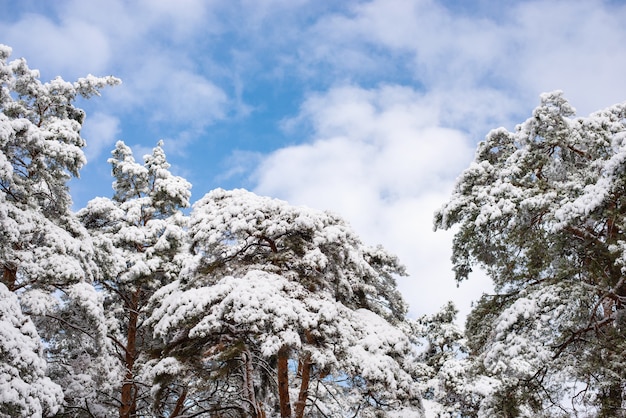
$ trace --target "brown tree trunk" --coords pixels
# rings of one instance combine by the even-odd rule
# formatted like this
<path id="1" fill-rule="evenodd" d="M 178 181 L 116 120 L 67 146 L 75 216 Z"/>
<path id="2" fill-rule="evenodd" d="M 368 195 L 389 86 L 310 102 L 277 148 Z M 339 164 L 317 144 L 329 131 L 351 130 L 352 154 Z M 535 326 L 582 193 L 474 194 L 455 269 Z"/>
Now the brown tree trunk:
<path id="1" fill-rule="evenodd" d="M 127 334 L 127 342 L 125 350 L 125 355 L 124 359 L 126 371 L 121 391 L 121 405 L 119 410 L 120 418 L 130 418 L 136 416 L 136 386 L 134 380 L 134 374 L 133 370 L 136 357 L 137 347 L 137 335 L 138 313 L 138 307 L 141 293 L 141 289 L 138 289 L 131 295 L 130 306 L 127 306 L 129 313 L 129 318 Z"/>
<path id="2" fill-rule="evenodd" d="M 308 398 L 308 391 L 312 364 L 310 360 L 310 354 L 306 354 L 300 364 L 301 384 L 298 399 L 295 405 L 295 418 L 303 418 L 306 405 L 306 402 Z"/>
<path id="3" fill-rule="evenodd" d="M 288 368 L 289 350 L 287 347 L 283 347 L 278 351 L 277 366 L 277 374 L 279 398 L 280 412 L 281 418 L 292 418 L 291 406 L 289 396 L 289 383 Z"/>
<path id="4" fill-rule="evenodd" d="M 2 282 L 7 286 L 8 290 L 12 292 L 15 291 L 15 285 L 17 278 L 17 269 L 15 268 L 11 268 L 6 265 L 5 265 L 3 269 L 3 271 Z"/>
<path id="5" fill-rule="evenodd" d="M 178 417 L 183 410 L 184 404 L 188 391 L 187 387 L 185 387 L 182 392 L 177 401 L 174 409 L 169 417 L 169 418 L 173 418 Z"/>

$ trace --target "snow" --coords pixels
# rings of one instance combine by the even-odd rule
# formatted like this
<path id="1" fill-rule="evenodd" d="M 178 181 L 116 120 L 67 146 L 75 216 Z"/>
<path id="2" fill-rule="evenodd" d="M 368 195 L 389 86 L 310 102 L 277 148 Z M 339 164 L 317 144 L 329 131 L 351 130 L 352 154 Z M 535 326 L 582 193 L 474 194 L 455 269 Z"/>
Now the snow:
<path id="1" fill-rule="evenodd" d="M 58 299 L 48 292 L 38 289 L 29 289 L 22 293 L 20 299 L 21 307 L 30 315 L 39 316 L 43 316 L 55 310 L 59 302 Z"/>
<path id="2" fill-rule="evenodd" d="M 615 320 L 621 313 L 618 290 L 623 281 L 614 267 L 626 272 L 626 245 L 622 196 L 626 186 L 626 104 L 616 105 L 585 118 L 574 118 L 574 109 L 559 91 L 543 94 L 532 116 L 513 131 L 494 129 L 478 147 L 475 160 L 459 177 L 452 198 L 435 214 L 435 229 L 461 225 L 453 248 L 458 280 L 466 278 L 473 265 L 483 265 L 493 277 L 499 294 L 482 299 L 479 308 L 489 309 L 487 317 L 474 318 L 479 335 L 471 335 L 474 352 L 469 355 L 460 331 L 451 321 L 452 305 L 437 315 L 412 323 L 405 320 L 406 306 L 396 288 L 395 277 L 405 273 L 397 258 L 382 248 L 365 246 L 347 223 L 335 214 L 297 206 L 242 190 L 213 190 L 198 201 L 187 218 L 180 210 L 190 206 L 191 186 L 185 179 L 171 175 L 161 142 L 137 164 L 129 147 L 119 140 L 111 157 L 115 194 L 113 199 L 95 198 L 75 218 L 66 184 L 86 164 L 80 132 L 85 112 L 71 105 L 77 95 L 96 96 L 102 87 L 120 83 L 116 78 L 88 76 L 72 84 L 59 78 L 43 84 L 22 59 L 6 64 L 12 49 L 0 45 L 0 74 L 3 90 L 0 118 L 0 242 L 0 262 L 16 280 L 0 287 L 0 415 L 44 416 L 59 412 L 63 401 L 90 404 L 91 411 L 105 417 L 108 408 L 96 400 L 99 392 L 116 393 L 127 365 L 133 379 L 156 396 L 166 376 L 197 390 L 187 379 L 194 373 L 189 359 L 167 355 L 154 359 L 140 346 L 135 365 L 123 364 L 125 339 L 127 311 L 139 313 L 140 334 L 150 329 L 165 353 L 172 342 L 201 350 L 209 360 L 227 345 L 240 344 L 264 367 L 270 369 L 279 352 L 289 352 L 291 395 L 297 397 L 299 380 L 295 364 L 310 360 L 318 388 L 315 394 L 320 410 L 331 411 L 349 404 L 365 416 L 386 408 L 389 416 L 453 416 L 452 409 L 468 397 L 482 417 L 498 412 L 498 397 L 511 388 L 524 392 L 527 383 L 540 378 L 547 398 L 537 400 L 546 408 L 570 408 L 558 404 L 592 377 L 578 362 L 581 357 L 596 355 L 583 339 L 567 347 L 562 343 L 577 331 L 605 325 L 597 319 Z M 621 375 L 622 365 L 600 364 L 603 373 Z M 426 391 L 442 404 L 426 399 L 422 412 L 419 397 Z M 521 415 L 533 415 L 533 405 L 520 403 Z M 418 340 L 428 341 L 426 351 L 417 351 Z M 128 295 L 142 295 L 133 306 Z M 65 355 L 62 363 L 46 359 Z M 579 404 L 587 408 L 591 395 Z M 378 399 L 390 408 L 375 406 Z"/>
<path id="3" fill-rule="evenodd" d="M 151 302 L 155 307 L 147 324 L 153 328 L 155 337 L 165 343 L 184 335 L 210 352 L 222 342 L 241 341 L 268 362 L 286 347 L 296 361 L 306 354 L 318 370 L 327 370 L 326 386 L 336 380 L 353 379 L 354 395 L 360 394 L 362 403 L 371 394 L 390 401 L 396 410 L 403 402 L 414 403 L 419 399 L 419 388 L 414 379 L 414 347 L 402 321 L 406 306 L 397 292 L 393 275 L 404 273 L 397 259 L 380 247 L 366 247 L 340 218 L 330 213 L 290 205 L 283 201 L 255 195 L 247 191 L 217 189 L 207 194 L 194 205 L 189 222 L 189 230 L 194 256 L 186 258 L 184 270 L 179 280 L 156 291 Z"/>
<path id="4" fill-rule="evenodd" d="M 302 286 L 279 275 L 262 271 L 252 270 L 240 278 L 228 276 L 210 286 L 182 291 L 177 289 L 179 283 L 173 284 L 154 296 L 162 302 L 150 318 L 154 323 L 155 335 L 167 342 L 186 324 L 192 323 L 188 334 L 189 338 L 201 340 L 211 335 L 219 335 L 228 330 L 235 330 L 248 340 L 254 339 L 261 354 L 266 358 L 274 357 L 282 347 L 310 352 L 312 361 L 320 367 L 330 367 L 334 370 L 354 373 L 365 378 L 374 390 L 392 393 L 404 393 L 405 397 L 416 396 L 418 390 L 410 374 L 403 370 L 411 359 L 412 345 L 407 335 L 373 312 L 363 309 L 352 311 L 337 302 L 309 292 Z M 312 345 L 301 338 L 306 329 L 318 341 L 327 343 Z"/>
<path id="5" fill-rule="evenodd" d="M 23 416 L 39 417 L 57 412 L 60 408 L 63 397 L 61 387 L 54 383 L 45 375 L 47 366 L 43 353 L 43 347 L 33 322 L 22 314 L 16 295 L 10 292 L 5 285 L 0 283 L 0 356 L 3 360 L 0 364 L 0 413 L 8 415 L 12 411 Z"/>
<path id="6" fill-rule="evenodd" d="M 458 224 L 460 228 L 455 238 L 453 259 L 458 280 L 466 279 L 472 268 L 478 266 L 485 268 L 494 281 L 497 294 L 484 297 L 475 310 L 487 316 L 473 317 L 476 368 L 475 383 L 484 378 L 485 395 L 481 401 L 479 415 L 488 416 L 498 411 L 496 394 L 505 389 L 519 391 L 510 396 L 525 399 L 528 394 L 536 397 L 546 411 L 568 411 L 573 415 L 593 405 L 590 397 L 579 405 L 554 403 L 575 397 L 573 382 L 594 380 L 598 369 L 608 376 L 621 376 L 621 364 L 593 364 L 587 357 L 599 358 L 608 355 L 594 344 L 605 347 L 600 333 L 585 332 L 604 318 L 600 308 L 603 302 L 620 309 L 603 295 L 614 293 L 621 276 L 615 273 L 625 267 L 623 197 L 626 168 L 626 104 L 619 104 L 586 117 L 575 118 L 573 108 L 558 91 L 541 95 L 541 105 L 513 133 L 502 129 L 491 131 L 479 146 L 473 163 L 459 177 L 451 199 L 435 214 L 435 228 L 450 228 Z M 545 393 L 524 393 L 529 383 L 540 384 Z M 533 405 L 519 404 L 521 415 L 533 416 Z M 575 343 L 567 344 L 577 332 L 581 333 Z"/>

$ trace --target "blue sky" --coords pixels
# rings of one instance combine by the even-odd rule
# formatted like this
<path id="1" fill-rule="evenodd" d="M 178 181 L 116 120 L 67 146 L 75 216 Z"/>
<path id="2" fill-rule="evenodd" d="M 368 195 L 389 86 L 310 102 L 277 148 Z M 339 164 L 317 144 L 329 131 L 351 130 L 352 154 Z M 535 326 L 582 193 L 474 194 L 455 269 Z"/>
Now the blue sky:
<path id="1" fill-rule="evenodd" d="M 510 129 L 529 116 L 542 92 L 561 89 L 581 116 L 626 99 L 626 6 L 619 1 L 374 0 L 370 1 L 290 0 L 20 0 L 0 0 L 0 42 L 13 47 L 13 58 L 25 57 L 32 68 L 40 69 L 44 82 L 58 75 L 69 81 L 87 75 L 116 75 L 124 84 L 104 91 L 103 96 L 84 103 L 87 116 L 83 132 L 89 162 L 72 186 L 76 209 L 94 197 L 112 195 L 110 169 L 106 159 L 118 138 L 131 145 L 138 160 L 162 138 L 174 173 L 192 182 L 194 201 L 213 188 L 244 188 L 299 204 L 336 211 L 349 220 L 366 242 L 385 245 L 407 265 L 410 275 L 399 283 L 414 316 L 433 312 L 448 300 L 454 300 L 464 316 L 480 293 L 489 289 L 488 282 L 480 273 L 457 289 L 450 268 L 451 233 L 432 231 L 432 213 L 448 198 L 456 177 L 471 161 L 476 144 L 490 129 L 504 126 Z"/>

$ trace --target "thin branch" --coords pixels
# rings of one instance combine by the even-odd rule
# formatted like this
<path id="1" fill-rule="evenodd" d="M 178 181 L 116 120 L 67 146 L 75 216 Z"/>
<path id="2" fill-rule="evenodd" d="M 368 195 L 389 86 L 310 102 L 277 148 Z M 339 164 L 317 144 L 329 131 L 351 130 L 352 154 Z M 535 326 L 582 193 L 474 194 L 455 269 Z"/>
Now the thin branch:
<path id="1" fill-rule="evenodd" d="M 73 324 L 62 318 L 49 314 L 45 314 L 44 317 L 54 319 L 58 321 L 63 323 L 73 329 L 82 333 L 95 340 L 95 336 L 94 338 L 90 333 L 76 325 Z M 38 315 L 33 315 L 36 316 Z"/>

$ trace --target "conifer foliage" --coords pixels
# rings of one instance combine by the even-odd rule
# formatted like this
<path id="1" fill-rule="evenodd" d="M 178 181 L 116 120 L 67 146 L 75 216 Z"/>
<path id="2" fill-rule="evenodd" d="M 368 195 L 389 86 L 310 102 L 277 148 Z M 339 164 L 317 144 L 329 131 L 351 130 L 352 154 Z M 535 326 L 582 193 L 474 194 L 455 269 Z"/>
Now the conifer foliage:
<path id="1" fill-rule="evenodd" d="M 119 140 L 109 160 L 112 166 L 114 199 L 100 198 L 92 200 L 78 215 L 92 235 L 97 249 L 100 272 L 97 282 L 101 285 L 108 326 L 107 334 L 120 371 L 113 394 L 108 394 L 119 407 L 119 417 L 131 417 L 147 413 L 151 405 L 149 389 L 150 383 L 141 380 L 140 372 L 150 350 L 151 334 L 144 325 L 147 302 L 156 290 L 177 277 L 186 242 L 184 229 L 186 222 L 181 210 L 189 206 L 191 184 L 171 173 L 160 141 L 151 154 L 144 157 L 144 165 L 136 162 L 129 147 Z"/>
<path id="2" fill-rule="evenodd" d="M 435 227 L 447 229 L 455 225 L 459 228 L 455 236 L 453 258 L 457 281 L 466 279 L 474 266 L 483 267 L 493 280 L 496 294 L 482 296 L 467 321 L 467 344 L 476 361 L 475 374 L 492 379 L 494 389 L 483 400 L 479 410 L 480 416 L 572 416 L 578 414 L 591 414 L 604 417 L 624 417 L 626 381 L 623 352 L 626 348 L 625 308 L 626 304 L 626 104 L 617 105 L 585 117 L 575 118 L 573 109 L 559 91 L 542 95 L 541 102 L 531 117 L 511 132 L 501 129 L 494 130 L 479 144 L 474 162 L 459 178 L 452 199 L 436 214 Z"/>
<path id="3" fill-rule="evenodd" d="M 396 258 L 381 249 L 364 246 L 343 220 L 332 214 L 290 205 L 283 201 L 257 196 L 244 190 L 227 191 L 218 189 L 209 193 L 194 205 L 190 220 L 191 255 L 180 279 L 157 292 L 153 299 L 157 305 L 150 320 L 162 342 L 164 355 L 158 368 L 164 383 L 184 379 L 188 386 L 208 392 L 219 390 L 220 395 L 192 407 L 208 414 L 222 411 L 223 416 L 284 417 L 353 415 L 366 416 L 400 410 L 409 416 L 420 416 L 421 404 L 416 380 L 415 353 L 405 320 L 406 307 L 395 286 L 394 275 L 404 273 Z"/>
<path id="4" fill-rule="evenodd" d="M 102 87 L 120 83 L 116 78 L 88 76 L 72 83 L 59 79 L 41 84 L 38 71 L 30 69 L 24 59 L 9 61 L 11 48 L 0 44 L 0 220 L 1 320 L 0 357 L 3 361 L 0 373 L 0 410 L 4 416 L 48 416 L 58 411 L 72 412 L 76 399 L 83 409 L 88 390 L 80 394 L 73 389 L 94 387 L 102 371 L 98 366 L 98 352 L 104 341 L 104 318 L 93 283 L 98 273 L 90 237 L 70 209 L 71 200 L 66 181 L 77 175 L 85 160 L 82 149 L 86 143 L 79 134 L 85 114 L 73 104 L 76 98 L 98 95 Z"/>
<path id="5" fill-rule="evenodd" d="M 43 345 L 32 321 L 22 313 L 17 296 L 8 290 L 4 284 L 0 283 L 0 336 L 2 343 L 0 350 L 0 415 L 5 417 L 12 416 L 48 416 L 55 413 L 60 409 L 63 398 L 63 393 L 60 386 L 52 382 L 46 374 L 47 367 L 43 352 Z"/>
<path id="6" fill-rule="evenodd" d="M 67 181 L 78 174 L 85 160 L 80 130 L 86 114 L 72 104 L 78 96 L 95 96 L 102 87 L 120 83 L 116 78 L 90 76 L 71 84 L 59 79 L 41 84 L 38 72 L 29 69 L 24 60 L 8 61 L 11 48 L 0 46 L 0 266 L 2 273 L 0 292 L 0 417 L 189 417 L 194 416 L 265 417 L 422 415 L 414 339 L 394 278 L 405 273 L 397 259 L 379 247 L 366 247 L 344 221 L 333 214 L 297 207 L 242 190 L 214 190 L 195 204 L 189 216 L 182 211 L 190 206 L 190 183 L 171 173 L 161 142 L 138 164 L 126 143 L 117 142 L 111 158 L 114 195 L 110 198 L 98 197 L 74 214 Z"/>
<path id="7" fill-rule="evenodd" d="M 479 144 L 474 161 L 459 177 L 451 199 L 435 215 L 435 228 L 457 228 L 453 245 L 454 271 L 459 282 L 467 279 L 475 266 L 484 269 L 494 281 L 495 292 L 476 301 L 463 332 L 455 323 L 456 308 L 450 303 L 437 313 L 410 320 L 395 281 L 406 272 L 397 258 L 382 248 L 365 245 L 347 223 L 337 215 L 238 190 L 213 189 L 191 206 L 191 184 L 171 171 L 161 142 L 138 163 L 129 146 L 119 140 L 111 154 L 114 196 L 96 198 L 74 214 L 67 182 L 86 163 L 80 131 L 86 114 L 72 103 L 79 97 L 89 98 L 119 79 L 89 76 L 70 84 L 59 78 L 44 84 L 23 60 L 9 61 L 11 48 L 0 46 L 0 417 L 258 417 L 423 417 L 511 417 L 626 416 L 626 103 L 578 119 L 560 91 L 543 95 L 532 116 L 512 132 L 496 128 Z"/>
<path id="8" fill-rule="evenodd" d="M 86 161 L 82 149 L 86 143 L 79 133 L 86 114 L 72 103 L 78 96 L 89 97 L 98 94 L 98 90 L 106 85 L 118 84 L 118 80 L 112 77 L 99 78 L 90 76 L 71 83 L 58 78 L 48 83 L 40 83 L 38 71 L 29 69 L 24 59 L 7 62 L 12 49 L 0 45 L 0 172 L 1 208 L 0 217 L 4 225 L 1 230 L 3 281 L 11 291 L 27 288 L 36 282 L 38 287 L 54 286 L 58 283 L 78 280 L 82 278 L 92 279 L 91 265 L 82 230 L 70 211 L 71 199 L 67 185 L 70 176 L 76 176 Z"/>

